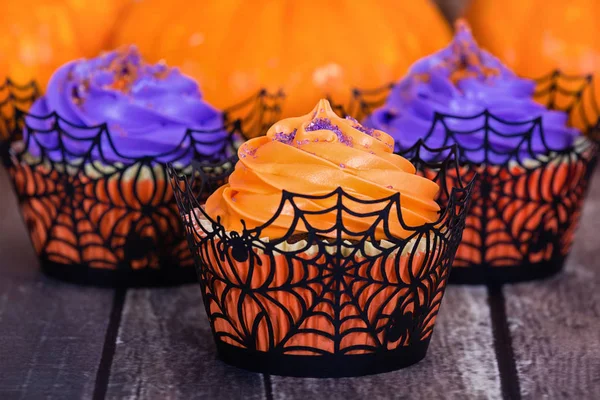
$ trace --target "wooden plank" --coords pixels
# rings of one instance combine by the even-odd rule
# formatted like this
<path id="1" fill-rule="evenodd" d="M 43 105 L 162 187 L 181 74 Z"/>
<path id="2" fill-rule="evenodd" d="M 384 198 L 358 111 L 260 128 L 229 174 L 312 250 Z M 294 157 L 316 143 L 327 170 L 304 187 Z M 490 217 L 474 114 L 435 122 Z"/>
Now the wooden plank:
<path id="1" fill-rule="evenodd" d="M 557 276 L 545 281 L 508 286 L 504 288 L 508 318 L 522 394 L 527 398 L 577 398 L 596 399 L 600 398 L 600 243 L 599 235 L 600 221 L 600 174 L 596 173 L 583 213 L 582 220 L 572 252 L 567 262 L 566 271 Z"/>
<path id="2" fill-rule="evenodd" d="M 4 169 L 0 169 L 0 399 L 54 398 L 61 399 L 90 398 L 93 394 L 98 364 L 101 357 L 104 338 L 112 305 L 113 291 L 79 287 L 52 280 L 41 275 L 36 258 L 28 238 Z"/>
<path id="3" fill-rule="evenodd" d="M 303 399 L 321 398 L 325 393 L 328 399 L 346 400 L 355 398 L 384 399 L 390 398 L 425 399 L 453 399 L 476 398 L 497 399 L 501 398 L 500 380 L 494 350 L 489 307 L 487 301 L 487 290 L 483 287 L 450 286 L 447 290 L 438 319 L 427 356 L 422 362 L 405 369 L 384 374 L 355 378 L 330 379 L 294 378 L 271 376 L 273 399 Z"/>
<path id="4" fill-rule="evenodd" d="M 263 399 L 265 395 L 263 377 L 259 374 L 248 373 L 227 365 L 216 359 L 216 351 L 209 325 L 202 303 L 199 285 L 189 285 L 179 288 L 149 289 L 128 290 L 123 312 L 109 383 L 107 398 L 114 399 Z"/>

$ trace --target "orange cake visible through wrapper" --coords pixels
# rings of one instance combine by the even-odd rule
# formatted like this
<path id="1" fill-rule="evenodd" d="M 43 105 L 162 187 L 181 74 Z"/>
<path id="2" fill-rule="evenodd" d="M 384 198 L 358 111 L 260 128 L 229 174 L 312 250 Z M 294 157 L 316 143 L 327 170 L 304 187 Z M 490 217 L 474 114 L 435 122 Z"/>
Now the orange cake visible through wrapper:
<path id="1" fill-rule="evenodd" d="M 530 159 L 523 166 L 514 162 L 507 165 L 488 165 L 484 166 L 466 165 L 459 169 L 462 179 L 477 173 L 478 177 L 472 199 L 472 204 L 467 218 L 462 242 L 458 249 L 455 261 L 456 270 L 480 265 L 495 268 L 512 267 L 517 269 L 524 266 L 551 263 L 546 272 L 555 272 L 552 266 L 559 268 L 571 248 L 597 150 L 591 142 L 581 137 L 572 152 L 542 156 L 536 160 Z M 457 177 L 447 176 L 451 181 Z M 425 171 L 425 176 L 434 174 Z"/>
<path id="2" fill-rule="evenodd" d="M 186 247 L 177 233 L 180 222 L 176 210 L 176 206 L 162 166 L 155 167 L 136 165 L 125 168 L 104 167 L 105 173 L 93 173 L 91 167 L 84 172 L 72 167 L 72 174 L 59 166 L 46 163 L 39 164 L 25 156 L 25 162 L 18 163 L 19 167 L 10 170 L 17 194 L 28 201 L 21 202 L 21 210 L 29 231 L 36 252 L 45 256 L 48 261 L 64 264 L 86 265 L 91 268 L 112 270 L 121 268 L 144 269 L 157 269 L 167 260 L 158 256 L 168 257 L 173 266 L 185 267 L 193 264 Z M 153 243 L 160 243 L 165 251 L 159 252 L 152 251 Z"/>

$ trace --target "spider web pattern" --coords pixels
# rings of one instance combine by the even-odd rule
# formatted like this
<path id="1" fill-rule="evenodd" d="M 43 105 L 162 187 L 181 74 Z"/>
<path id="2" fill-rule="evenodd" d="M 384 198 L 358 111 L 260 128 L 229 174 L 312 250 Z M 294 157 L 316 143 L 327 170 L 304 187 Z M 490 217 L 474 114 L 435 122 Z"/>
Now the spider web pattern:
<path id="1" fill-rule="evenodd" d="M 211 191 L 225 182 L 236 160 L 236 148 L 249 136 L 256 135 L 279 116 L 281 94 L 272 95 L 263 91 L 224 111 L 222 127 L 216 130 L 187 130 L 180 143 L 170 151 L 150 157 L 128 157 L 120 154 L 113 144 L 106 123 L 92 128 L 74 125 L 55 113 L 45 116 L 33 116 L 14 104 L 4 118 L 12 129 L 9 139 L 4 141 L 4 158 L 34 247 L 41 260 L 84 268 L 116 270 L 167 269 L 192 268 L 193 262 L 185 241 L 184 232 L 163 161 L 177 162 L 192 153 L 197 167 L 202 173 L 202 202 Z M 113 162 L 104 156 L 107 149 L 121 156 L 122 162 Z M 193 167 L 179 164 L 178 171 L 189 176 Z M 35 156 L 28 151 L 33 145 L 36 150 Z M 25 140 L 20 140 L 22 132 L 26 132 Z M 56 138 L 54 144 L 46 138 Z M 190 182 L 199 181 L 190 177 Z"/>
<path id="2" fill-rule="evenodd" d="M 465 166 L 460 169 L 461 176 L 478 175 L 462 242 L 457 253 L 454 267 L 508 267 L 530 265 L 560 259 L 568 254 L 573 240 L 573 236 L 579 217 L 588 182 L 585 176 L 589 159 L 575 155 L 564 154 L 556 157 L 542 168 L 534 168 L 487 166 Z M 430 175 L 427 170 L 424 175 Z"/>
<path id="3" fill-rule="evenodd" d="M 546 105 L 549 109 L 565 111 L 569 116 L 569 124 L 579 129 L 588 137 L 597 142 L 600 140 L 600 107 L 596 91 L 593 75 L 568 75 L 563 73 L 558 70 L 556 70 L 543 77 L 536 80 L 537 85 L 535 95 L 535 99 L 540 103 Z"/>
<path id="4" fill-rule="evenodd" d="M 218 220 L 213 220 L 204 211 L 187 179 L 171 169 L 169 173 L 199 275 L 206 309 L 217 343 L 222 342 L 245 349 L 283 355 L 325 355 L 368 354 L 391 350 L 428 340 L 432 332 L 456 249 L 460 240 L 473 182 L 466 186 L 449 186 L 446 171 L 455 153 L 446 149 L 448 156 L 440 162 L 427 164 L 433 170 L 438 170 L 439 182 L 448 201 L 444 204 L 437 222 L 416 227 L 407 226 L 402 219 L 399 194 L 384 199 L 367 201 L 356 198 L 340 188 L 324 196 L 312 196 L 283 192 L 280 207 L 273 217 L 262 226 L 237 232 L 227 232 Z M 293 219 L 286 235 L 280 238 L 263 238 L 262 231 L 279 218 L 284 208 L 293 210 Z M 343 223 L 348 216 L 365 220 L 367 228 L 353 232 Z M 316 212 L 302 209 L 306 199 L 332 204 L 329 208 Z M 406 239 L 399 239 L 391 234 L 389 226 L 395 222 L 411 233 Z M 319 216 L 326 213 L 336 213 L 335 223 L 325 227 L 319 224 Z M 292 245 L 298 227 L 306 227 L 308 233 L 304 239 Z M 369 206 L 372 212 L 358 212 L 357 207 Z M 384 239 L 374 237 L 377 229 L 384 231 Z"/>
<path id="5" fill-rule="evenodd" d="M 486 110 L 478 115 L 463 117 L 437 113 L 428 132 L 422 140 L 426 143 L 435 132 L 437 138 L 443 137 L 443 145 L 458 144 L 460 152 L 461 168 L 448 174 L 448 179 L 454 181 L 458 175 L 464 180 L 477 176 L 462 242 L 457 252 L 454 266 L 471 268 L 544 266 L 563 261 L 570 250 L 591 175 L 596 165 L 600 127 L 600 113 L 591 75 L 573 76 L 554 71 L 538 80 L 534 98 L 551 109 L 564 111 L 568 114 L 570 126 L 576 127 L 590 140 L 580 142 L 569 148 L 554 148 L 546 143 L 541 117 L 516 123 L 502 119 Z M 362 120 L 384 104 L 394 84 L 371 90 L 355 90 L 353 98 L 347 108 L 347 114 Z M 467 145 L 469 135 L 484 135 L 477 146 Z M 415 155 L 415 147 L 398 151 L 400 155 L 412 159 Z M 428 177 L 435 173 L 424 168 L 420 172 Z M 545 151 L 534 151 L 534 140 Z M 504 149 L 492 143 L 510 143 Z M 427 159 L 432 155 L 422 154 Z"/>
<path id="6" fill-rule="evenodd" d="M 448 174 L 448 178 L 477 176 L 471 207 L 466 222 L 465 232 L 455 260 L 455 267 L 472 267 L 477 266 L 502 267 L 519 266 L 556 260 L 567 255 L 572 243 L 574 231 L 589 181 L 589 172 L 596 154 L 596 146 L 589 142 L 583 144 L 580 148 L 555 152 L 548 149 L 549 156 L 527 159 L 516 161 L 512 152 L 498 153 L 491 147 L 486 148 L 485 159 L 507 155 L 502 164 L 474 164 L 462 163 L 459 173 Z M 490 114 L 485 114 L 485 121 L 479 129 L 466 131 L 451 130 L 444 122 L 447 116 L 437 115 L 436 122 L 443 125 L 448 143 L 458 143 L 460 139 L 454 137 L 477 131 L 484 131 L 486 135 L 503 135 L 498 129 L 502 122 Z M 533 130 L 541 128 L 540 121 L 523 122 L 523 131 L 518 134 L 524 139 L 516 150 L 529 149 Z M 468 159 L 469 152 L 476 150 L 462 147 L 462 154 Z M 413 158 L 410 149 L 402 154 L 408 158 Z M 511 135 L 515 135 L 514 130 L 516 124 L 510 123 Z M 430 176 L 432 172 L 422 169 L 424 175 Z M 436 128 L 435 122 L 431 130 Z"/>
<path id="7" fill-rule="evenodd" d="M 0 142 L 3 143 L 9 139 L 14 132 L 22 132 L 16 124 L 19 120 L 16 116 L 18 109 L 28 109 L 31 105 L 39 96 L 39 89 L 36 83 L 33 81 L 23 85 L 19 85 L 15 83 L 10 79 L 6 79 L 4 83 L 0 85 Z M 6 154 L 6 150 L 0 149 L 0 155 Z"/>

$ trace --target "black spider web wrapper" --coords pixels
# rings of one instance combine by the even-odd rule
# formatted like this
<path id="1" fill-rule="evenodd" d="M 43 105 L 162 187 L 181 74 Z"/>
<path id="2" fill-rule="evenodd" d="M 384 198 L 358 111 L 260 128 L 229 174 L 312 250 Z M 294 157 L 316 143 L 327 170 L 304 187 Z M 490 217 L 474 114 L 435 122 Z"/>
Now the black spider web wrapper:
<path id="1" fill-rule="evenodd" d="M 478 174 L 462 242 L 457 252 L 451 282 L 463 283 L 510 282 L 544 278 L 561 270 L 570 250 L 591 176 L 597 163 L 600 134 L 600 110 L 594 88 L 592 76 L 572 76 L 555 71 L 538 80 L 534 98 L 549 109 L 568 113 L 568 125 L 581 131 L 584 135 L 571 146 L 554 147 L 548 143 L 541 117 L 519 122 L 507 121 L 487 111 L 470 117 L 453 116 L 437 113 L 428 132 L 423 135 L 426 144 L 435 136 L 435 145 L 457 143 L 461 154 L 460 174 L 464 179 Z M 384 105 L 393 85 L 371 90 L 355 90 L 353 99 L 347 107 L 335 106 L 360 120 L 368 118 L 375 109 Z M 396 152 L 410 160 L 415 154 L 415 148 L 397 148 Z M 467 144 L 466 138 L 473 135 L 483 135 L 478 146 Z M 420 172 L 427 176 L 433 173 L 425 168 Z"/>
<path id="2" fill-rule="evenodd" d="M 191 159 L 203 173 L 201 202 L 215 189 L 225 183 L 237 159 L 236 149 L 246 138 L 259 135 L 278 118 L 282 96 L 261 92 L 223 112 L 222 126 L 213 130 L 186 130 L 179 145 L 163 153 L 150 156 L 129 157 L 114 145 L 111 132 L 106 124 L 90 127 L 76 126 L 55 113 L 39 117 L 28 113 L 10 90 L 11 94 L 3 99 L 2 120 L 9 134 L 2 141 L 2 159 L 11 179 L 26 226 L 44 272 L 58 278 L 78 283 L 102 286 L 144 286 L 171 285 L 196 281 L 196 276 L 172 190 L 167 180 L 166 162 L 174 162 L 180 174 L 190 174 L 193 166 L 184 164 Z"/>
<path id="3" fill-rule="evenodd" d="M 279 210 L 264 225 L 240 232 L 226 231 L 219 221 L 206 214 L 189 179 L 181 176 L 171 167 L 169 173 L 198 273 L 206 309 L 220 358 L 227 363 L 246 369 L 279 375 L 329 377 L 365 375 L 398 369 L 416 363 L 425 356 L 442 299 L 456 249 L 460 241 L 473 184 L 452 186 L 446 176 L 456 163 L 453 148 L 439 149 L 439 162 L 424 163 L 437 172 L 434 178 L 441 186 L 439 201 L 441 208 L 438 221 L 418 227 L 407 226 L 402 218 L 400 193 L 381 200 L 361 201 L 340 188 L 324 196 L 312 196 L 283 192 Z M 293 212 L 288 232 L 281 237 L 267 237 L 262 233 L 290 207 Z M 305 199 L 327 202 L 331 207 L 317 212 L 304 210 L 301 205 Z M 349 229 L 345 219 L 351 216 L 363 222 L 364 230 Z M 394 237 L 389 228 L 396 223 L 408 232 L 405 238 Z M 319 219 L 324 213 L 334 213 L 336 221 L 325 227 Z M 305 234 L 298 238 L 298 227 L 306 227 Z"/>
<path id="4" fill-rule="evenodd" d="M 0 144 L 8 145 L 8 139 L 14 136 L 21 136 L 22 132 L 16 124 L 20 120 L 17 116 L 18 110 L 27 110 L 40 95 L 39 89 L 36 83 L 32 81 L 24 85 L 20 85 L 13 82 L 8 78 L 4 83 L 0 85 Z M 6 154 L 7 149 L 0 149 L 0 155 Z"/>

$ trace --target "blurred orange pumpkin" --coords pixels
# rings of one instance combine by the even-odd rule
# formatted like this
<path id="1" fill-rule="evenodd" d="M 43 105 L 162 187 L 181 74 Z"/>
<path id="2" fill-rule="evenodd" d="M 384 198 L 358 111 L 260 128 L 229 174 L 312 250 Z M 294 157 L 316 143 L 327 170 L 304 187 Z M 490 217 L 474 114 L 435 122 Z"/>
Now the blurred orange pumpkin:
<path id="1" fill-rule="evenodd" d="M 596 0 L 529 0 L 510 2 L 502 2 L 495 0 L 472 0 L 466 14 L 475 36 L 480 44 L 499 57 L 518 73 L 530 77 L 539 77 L 558 67 L 564 72 L 572 74 L 593 73 L 600 74 L 600 2 Z"/>
<path id="2" fill-rule="evenodd" d="M 501 2 L 494 0 L 472 0 L 467 12 L 467 18 L 480 45 L 499 57 L 517 73 L 523 76 L 534 78 L 541 77 L 558 68 L 564 73 L 571 75 L 594 74 L 594 89 L 596 96 L 600 95 L 600 15 L 600 2 L 596 0 L 528 0 L 516 2 Z M 598 111 L 593 102 L 587 102 L 584 107 L 587 121 L 594 121 L 598 116 Z M 575 81 L 569 82 L 563 80 L 559 85 L 568 90 L 582 90 L 581 82 Z M 587 123 L 579 121 L 572 121 L 580 130 L 589 127 Z M 557 102 L 568 103 L 568 97 L 561 99 L 559 92 Z M 595 96 L 590 91 L 583 96 Z"/>
<path id="3" fill-rule="evenodd" d="M 111 31 L 118 22 L 119 14 L 129 0 L 4 0 L 0 9 L 0 80 L 7 76 L 18 82 L 24 82 L 35 78 L 44 87 L 49 77 L 55 69 L 64 63 L 84 56 L 93 57 L 105 48 Z"/>
<path id="4" fill-rule="evenodd" d="M 160 0 L 146 0 L 131 6 L 112 42 L 113 47 L 133 43 L 138 45 L 143 55 L 151 61 L 163 59 L 170 65 L 178 65 L 186 73 L 198 79 L 208 101 L 220 107 L 230 105 L 262 87 L 272 90 L 283 87 L 287 94 L 284 114 L 290 115 L 306 113 L 326 92 L 339 101 L 348 97 L 352 86 L 373 87 L 397 80 L 415 60 L 440 48 L 450 40 L 450 29 L 434 5 L 427 0 L 375 0 L 364 3 L 351 0 L 324 1 L 308 0 L 299 1 L 289 0 L 227 0 L 195 2 L 172 0 L 166 3 Z"/>

